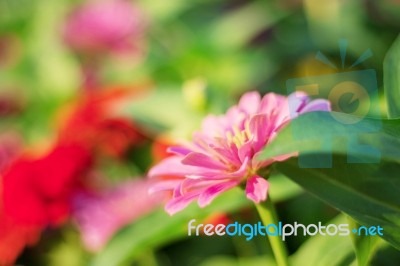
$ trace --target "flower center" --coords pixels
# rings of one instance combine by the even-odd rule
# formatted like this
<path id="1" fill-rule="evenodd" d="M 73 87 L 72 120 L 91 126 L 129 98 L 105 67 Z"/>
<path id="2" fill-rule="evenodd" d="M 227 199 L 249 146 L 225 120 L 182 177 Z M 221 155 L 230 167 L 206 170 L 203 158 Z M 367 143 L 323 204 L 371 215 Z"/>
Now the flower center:
<path id="1" fill-rule="evenodd" d="M 244 145 L 252 136 L 252 134 L 250 130 L 250 121 L 246 120 L 244 125 L 244 129 L 241 130 L 237 125 L 233 125 L 232 127 L 232 131 L 227 131 L 226 134 L 226 138 L 229 144 L 234 143 L 236 146 L 238 148 Z"/>

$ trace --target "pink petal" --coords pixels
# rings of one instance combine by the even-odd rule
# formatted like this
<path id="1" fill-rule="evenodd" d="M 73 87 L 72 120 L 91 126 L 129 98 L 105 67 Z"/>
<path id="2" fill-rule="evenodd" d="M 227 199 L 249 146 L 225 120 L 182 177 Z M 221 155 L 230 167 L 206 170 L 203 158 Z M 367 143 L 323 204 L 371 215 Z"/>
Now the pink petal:
<path id="1" fill-rule="evenodd" d="M 253 141 L 250 140 L 246 142 L 239 148 L 238 153 L 241 162 L 242 162 L 246 159 L 244 158 L 252 158 L 254 154 L 253 145 Z"/>
<path id="2" fill-rule="evenodd" d="M 181 182 L 176 185 L 178 186 L 175 186 L 172 192 L 172 198 L 177 198 L 183 196 L 183 192 L 182 185 L 183 182 Z M 185 180 L 184 178 L 183 180 Z"/>
<path id="3" fill-rule="evenodd" d="M 162 191 L 170 191 L 174 190 L 174 188 L 180 184 L 184 179 L 172 179 L 167 180 L 158 180 L 157 182 L 153 182 L 148 191 L 151 194 Z"/>
<path id="4" fill-rule="evenodd" d="M 270 115 L 274 112 L 273 111 L 279 108 L 282 108 L 282 106 L 286 105 L 287 100 L 284 96 L 273 93 L 268 93 L 262 98 L 260 106 L 260 113 L 264 113 Z"/>
<path id="5" fill-rule="evenodd" d="M 234 187 L 240 183 L 240 179 L 235 179 L 233 180 L 227 181 L 223 181 L 223 182 L 213 186 L 211 186 L 204 191 L 204 192 L 200 194 L 198 201 L 199 206 L 202 208 L 211 203 L 211 202 L 215 197 L 224 192 Z"/>
<path id="6" fill-rule="evenodd" d="M 291 118 L 293 118 L 298 115 L 299 110 L 300 110 L 305 107 L 310 100 L 309 96 L 300 90 L 289 95 L 287 99 L 288 99 L 289 108 L 292 115 Z"/>
<path id="7" fill-rule="evenodd" d="M 165 207 L 165 211 L 171 216 L 187 207 L 191 202 L 195 200 L 198 195 L 198 193 L 191 193 L 193 194 L 188 194 L 178 197 L 172 199 L 167 203 Z"/>
<path id="8" fill-rule="evenodd" d="M 182 182 L 181 187 L 182 191 L 199 192 L 199 194 L 205 190 L 206 188 L 214 185 L 221 182 L 221 180 L 216 179 L 193 179 L 187 178 Z"/>
<path id="9" fill-rule="evenodd" d="M 172 153 L 177 155 L 181 155 L 185 156 L 191 152 L 193 152 L 192 150 L 185 147 L 179 146 L 172 146 L 174 147 L 169 147 L 167 150 L 167 152 Z"/>
<path id="10" fill-rule="evenodd" d="M 213 115 L 210 115 L 206 116 L 202 123 L 202 133 L 209 137 L 212 137 L 219 134 L 223 134 L 224 130 L 225 130 L 225 126 L 222 119 L 220 117 Z"/>
<path id="11" fill-rule="evenodd" d="M 276 156 L 272 158 L 275 161 L 279 162 L 284 161 L 292 157 L 294 157 L 298 155 L 298 152 L 293 152 L 293 153 L 281 155 Z"/>
<path id="12" fill-rule="evenodd" d="M 227 131 L 231 131 L 234 126 L 239 128 L 241 130 L 243 129 L 243 125 L 246 118 L 248 114 L 246 112 L 251 110 L 243 110 L 236 106 L 232 106 L 234 107 L 229 108 L 225 115 L 226 116 L 221 117 L 221 120 L 223 120 L 225 125 L 223 134 L 225 135 Z"/>
<path id="13" fill-rule="evenodd" d="M 288 99 L 287 97 L 279 95 L 272 93 L 268 93 L 263 97 L 260 110 L 260 113 L 266 114 L 268 117 L 269 128 L 272 130 L 276 130 L 279 126 L 287 122 L 291 118 L 290 113 Z"/>
<path id="14" fill-rule="evenodd" d="M 151 178 L 163 176 L 170 176 L 183 177 L 194 178 L 211 177 L 217 175 L 223 171 L 219 170 L 211 169 L 182 164 L 182 157 L 178 156 L 172 156 L 174 157 L 169 157 L 165 159 L 150 169 L 148 173 L 148 177 Z"/>
<path id="15" fill-rule="evenodd" d="M 219 145 L 210 147 L 211 148 L 219 154 L 225 159 L 229 160 L 235 165 L 241 164 L 241 159 L 239 158 L 238 151 L 236 144 L 227 142 L 226 138 L 215 138 Z"/>
<path id="16" fill-rule="evenodd" d="M 258 169 L 266 167 L 272 164 L 273 162 L 274 164 L 274 160 L 272 159 L 268 159 L 261 161 L 260 161 L 257 159 L 258 155 L 262 152 L 260 152 L 255 155 L 255 157 L 256 159 L 252 161 L 252 166 L 254 169 Z"/>
<path id="17" fill-rule="evenodd" d="M 272 129 L 275 128 L 275 127 L 268 118 L 266 114 L 259 114 L 252 117 L 249 124 L 250 130 L 253 135 L 253 144 L 254 152 L 257 152 L 261 150 L 265 145 L 270 137 Z"/>
<path id="18" fill-rule="evenodd" d="M 307 104 L 305 107 L 298 111 L 301 113 L 311 112 L 316 111 L 331 111 L 331 105 L 329 101 L 328 100 L 320 99 L 316 99 Z"/>
<path id="19" fill-rule="evenodd" d="M 191 152 L 193 153 L 188 154 L 181 162 L 185 165 L 189 165 L 211 169 L 216 169 L 221 170 L 226 169 L 226 166 L 220 162 L 215 160 L 209 156 L 205 155 L 206 154 Z"/>
<path id="20" fill-rule="evenodd" d="M 159 163 L 155 166 L 151 168 L 148 174 L 149 177 L 164 176 L 184 176 L 189 173 L 191 173 L 194 171 L 193 167 L 185 165 L 184 166 L 181 162 L 182 158 L 178 156 L 173 156 L 165 159 Z"/>
<path id="21" fill-rule="evenodd" d="M 240 100 L 238 106 L 240 109 L 244 111 L 248 114 L 253 114 L 257 113 L 261 101 L 261 97 L 259 93 L 255 91 L 251 92 L 248 92 L 243 95 Z"/>
<path id="22" fill-rule="evenodd" d="M 318 99 L 311 101 L 308 95 L 303 92 L 295 92 L 288 96 L 288 101 L 290 109 L 292 119 L 303 113 L 315 111 L 330 111 L 331 109 L 331 105 L 329 101 L 327 100 L 322 99 Z"/>
<path id="23" fill-rule="evenodd" d="M 247 198 L 255 202 L 256 203 L 266 200 L 267 196 L 267 192 L 269 187 L 269 184 L 267 180 L 259 176 L 255 175 L 248 179 L 246 185 L 246 190 L 245 188 Z"/>
<path id="24" fill-rule="evenodd" d="M 231 178 L 235 177 L 240 178 L 244 177 L 247 171 L 247 169 L 250 159 L 250 157 L 245 157 L 247 158 L 244 158 L 243 162 L 239 169 L 233 172 L 228 174 L 227 176 Z"/>
<path id="25" fill-rule="evenodd" d="M 212 172 L 206 173 L 208 172 L 203 172 L 201 176 L 193 174 L 194 175 L 187 175 L 188 178 L 197 178 L 216 179 L 232 179 L 232 178 L 236 179 L 240 179 L 244 177 L 246 175 L 247 169 L 250 159 L 249 157 L 245 157 L 243 162 L 239 169 L 233 172 L 220 171 L 216 172 Z"/>

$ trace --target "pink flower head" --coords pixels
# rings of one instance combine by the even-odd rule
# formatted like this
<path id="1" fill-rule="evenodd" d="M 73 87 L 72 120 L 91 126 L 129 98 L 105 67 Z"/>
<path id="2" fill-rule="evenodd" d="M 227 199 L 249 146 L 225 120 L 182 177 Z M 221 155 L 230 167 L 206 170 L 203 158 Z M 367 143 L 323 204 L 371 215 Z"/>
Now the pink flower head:
<path id="1" fill-rule="evenodd" d="M 258 92 L 250 92 L 243 95 L 238 105 L 230 108 L 225 115 L 218 116 L 212 115 L 205 118 L 202 125 L 202 130 L 194 134 L 192 143 L 186 143 L 177 147 L 172 147 L 168 150 L 176 155 L 165 159 L 150 170 L 148 175 L 157 181 L 149 192 L 162 191 L 172 191 L 172 198 L 165 207 L 166 211 L 171 215 L 183 209 L 191 202 L 197 199 L 200 207 L 208 205 L 215 197 L 245 181 L 246 185 L 245 191 L 248 198 L 257 203 L 266 200 L 269 184 L 267 180 L 257 174 L 258 170 L 271 164 L 276 161 L 281 161 L 293 156 L 293 154 L 280 156 L 261 161 L 254 160 L 256 156 L 273 140 L 278 132 L 292 119 L 303 113 L 313 111 L 330 111 L 330 105 L 328 101 L 320 99 L 312 100 L 304 93 L 298 92 L 287 97 L 268 92 L 262 99 Z M 164 176 L 169 176 L 168 180 Z"/>
<path id="2" fill-rule="evenodd" d="M 90 53 L 96 52 L 99 53 L 111 51 L 117 52 L 126 51 L 132 51 L 135 47 L 135 43 L 142 33 L 144 29 L 144 17 L 142 12 L 128 1 L 122 0 L 99 0 L 97 1 L 92 1 L 80 7 L 71 14 L 66 23 L 65 28 L 64 35 L 66 43 L 73 49 L 79 52 Z"/>
<path id="3" fill-rule="evenodd" d="M 163 202 L 165 198 L 163 194 L 153 195 L 149 195 L 148 192 L 150 182 L 147 180 L 136 180 L 126 182 L 113 189 L 101 193 L 91 194 L 83 192 L 75 196 L 74 203 L 74 209 L 73 214 L 82 233 L 82 239 L 85 246 L 92 251 L 99 251 L 118 230 L 129 223 L 145 215 L 155 209 Z"/>

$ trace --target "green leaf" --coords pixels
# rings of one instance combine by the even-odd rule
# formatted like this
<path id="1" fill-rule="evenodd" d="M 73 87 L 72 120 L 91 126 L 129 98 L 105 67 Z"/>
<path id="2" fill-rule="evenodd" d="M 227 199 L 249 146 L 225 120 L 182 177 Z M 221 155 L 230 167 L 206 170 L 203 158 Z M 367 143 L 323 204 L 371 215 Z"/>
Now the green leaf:
<path id="1" fill-rule="evenodd" d="M 386 99 L 388 106 L 389 117 L 396 118 L 400 117 L 400 103 L 398 100 L 400 96 L 400 36 L 395 41 L 390 49 L 386 55 L 384 62 L 384 83 L 385 93 Z"/>
<path id="2" fill-rule="evenodd" d="M 399 261 L 400 261 L 400 251 L 396 249 L 391 246 L 385 241 L 378 241 L 378 243 L 375 251 L 372 258 L 369 263 L 369 265 L 374 265 L 397 266 Z"/>
<path id="3" fill-rule="evenodd" d="M 280 155 L 292 153 L 297 151 L 304 155 L 309 154 L 337 154 L 348 155 L 351 157 L 362 157 L 375 156 L 366 152 L 367 150 L 362 148 L 369 147 L 379 152 L 381 161 L 400 161 L 400 120 L 390 120 L 365 118 L 358 123 L 354 123 L 358 117 L 341 113 L 331 112 L 313 112 L 302 115 L 291 122 L 292 123 L 280 132 L 275 140 L 264 149 L 257 159 L 261 160 Z M 356 143 L 351 142 L 350 136 L 356 136 L 356 141 L 364 147 L 355 146 Z"/>
<path id="4" fill-rule="evenodd" d="M 354 255 L 350 238 L 346 236 L 335 235 L 333 236 L 324 236 L 319 234 L 308 239 L 297 251 L 297 252 L 290 257 L 291 263 L 294 266 L 301 266 L 305 265 L 310 266 L 317 266 L 322 265 L 327 266 L 350 265 L 350 262 L 354 260 Z M 327 223 L 328 224 L 333 224 L 337 225 L 342 224 L 346 224 L 346 217 L 340 213 L 337 217 Z"/>
<path id="5" fill-rule="evenodd" d="M 212 26 L 211 33 L 212 39 L 220 48 L 228 49 L 237 48 L 243 46 L 258 34 L 264 30 L 273 26 L 280 20 L 288 15 L 288 12 L 272 2 L 252 2 L 234 10 L 220 17 Z"/>
<path id="6" fill-rule="evenodd" d="M 316 112 L 303 115 L 293 121 L 289 126 L 282 130 L 275 140 L 262 152 L 260 159 L 270 158 L 277 155 L 288 154 L 298 151 L 302 160 L 317 159 L 323 157 L 328 158 L 332 155 L 332 168 L 305 168 L 296 157 L 284 162 L 276 163 L 277 170 L 281 172 L 324 201 L 349 215 L 362 225 L 369 226 L 378 226 L 384 227 L 383 238 L 399 249 L 400 245 L 400 175 L 400 120 L 379 120 L 364 118 L 360 123 L 350 124 L 356 118 L 350 115 L 334 113 L 341 122 L 331 118 L 333 113 L 323 112 Z M 373 158 L 376 154 L 368 153 L 372 149 L 379 151 L 380 159 L 374 163 L 349 163 L 349 159 L 357 158 L 361 160 L 365 160 Z M 356 136 L 359 143 L 365 146 L 361 149 L 356 147 L 354 140 L 349 142 L 349 136 Z M 295 126 L 301 125 L 301 132 L 298 132 L 299 128 Z"/>
<path id="7" fill-rule="evenodd" d="M 271 256 L 267 256 L 245 257 L 239 257 L 239 258 L 224 256 L 216 256 L 208 259 L 204 262 L 199 265 L 202 266 L 216 266 L 214 265 L 223 266 L 263 266 L 267 265 L 270 266 L 274 266 L 277 264 Z"/>
<path id="8" fill-rule="evenodd" d="M 351 234 L 351 236 L 356 255 L 358 266 L 364 266 L 368 265 L 369 262 L 373 256 L 376 250 L 378 241 L 380 239 L 376 236 L 369 236 L 363 235 Z M 360 226 L 357 222 L 352 219 L 353 218 L 348 217 L 348 221 L 350 226 L 350 228 L 359 228 Z"/>
<path id="9" fill-rule="evenodd" d="M 269 194 L 275 203 L 276 202 L 283 201 L 294 197 L 299 195 L 303 193 L 304 191 L 300 186 L 285 176 L 281 174 L 276 174 L 271 176 L 268 180 L 270 184 L 270 187 Z"/>

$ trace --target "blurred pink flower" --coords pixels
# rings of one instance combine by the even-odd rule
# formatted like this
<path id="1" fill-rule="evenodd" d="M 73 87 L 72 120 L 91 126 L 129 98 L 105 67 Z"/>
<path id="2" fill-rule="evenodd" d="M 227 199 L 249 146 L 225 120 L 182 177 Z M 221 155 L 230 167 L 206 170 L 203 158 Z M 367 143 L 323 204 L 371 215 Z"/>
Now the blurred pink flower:
<path id="1" fill-rule="evenodd" d="M 113 189 L 97 194 L 91 194 L 83 192 L 75 196 L 73 214 L 81 231 L 82 240 L 87 249 L 93 251 L 99 251 L 118 230 L 131 222 L 136 220 L 152 211 L 156 208 L 163 202 L 165 198 L 163 194 L 155 195 L 149 195 L 148 192 L 150 181 L 139 179 L 132 181 L 126 182 Z"/>
<path id="2" fill-rule="evenodd" d="M 161 191 L 172 191 L 172 198 L 165 207 L 166 211 L 171 215 L 183 209 L 191 202 L 197 199 L 200 207 L 206 206 L 218 195 L 246 181 L 245 191 L 248 198 L 257 203 L 266 200 L 269 184 L 267 180 L 257 174 L 258 170 L 271 164 L 276 161 L 282 161 L 296 154 L 283 155 L 263 161 L 255 160 L 256 155 L 266 147 L 276 135 L 290 120 L 305 112 L 318 111 L 330 111 L 330 105 L 328 101 L 320 99 L 312 100 L 304 93 L 292 94 L 288 97 L 282 96 L 272 93 L 267 93 L 262 99 L 258 92 L 250 92 L 243 95 L 238 105 L 230 108 L 225 115 L 218 116 L 212 115 L 205 118 L 202 125 L 202 130 L 194 134 L 192 143 L 186 143 L 181 146 L 172 147 L 168 150 L 176 155 L 163 160 L 149 171 L 149 177 L 155 177 L 157 182 L 151 187 L 150 192 Z"/>
<path id="3" fill-rule="evenodd" d="M 124 0 L 101 0 L 97 1 L 90 1 L 77 9 L 71 14 L 66 22 L 64 34 L 65 42 L 74 50 L 86 54 L 110 52 L 130 52 L 137 49 L 137 42 L 140 39 L 146 23 L 142 12 L 128 1 Z"/>

